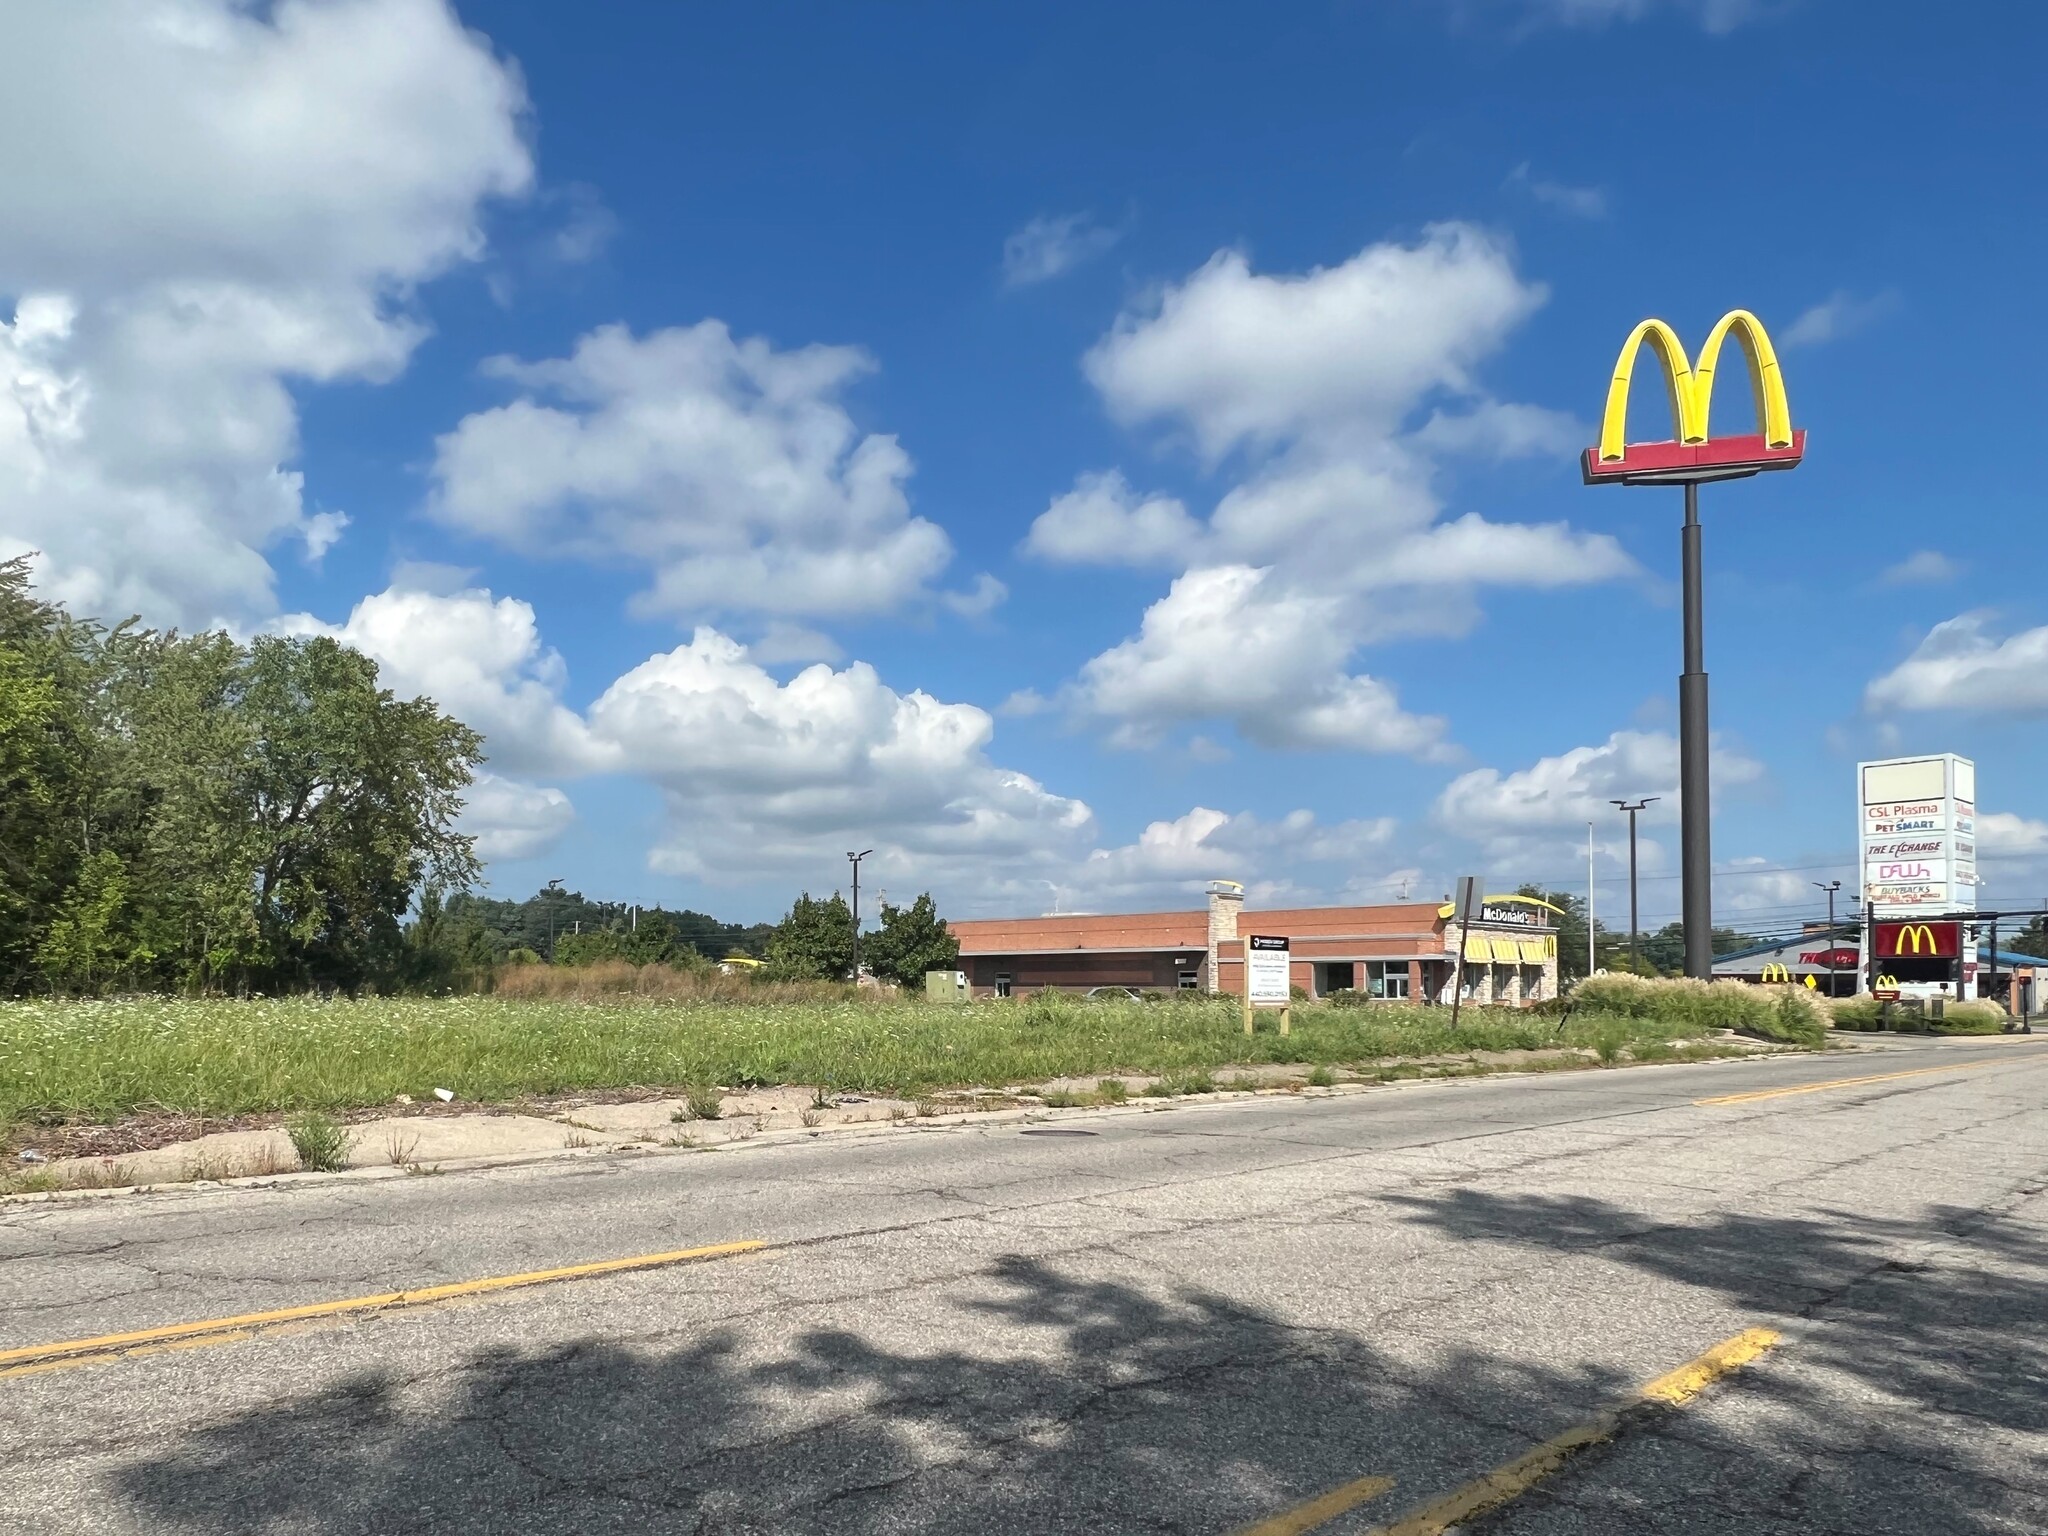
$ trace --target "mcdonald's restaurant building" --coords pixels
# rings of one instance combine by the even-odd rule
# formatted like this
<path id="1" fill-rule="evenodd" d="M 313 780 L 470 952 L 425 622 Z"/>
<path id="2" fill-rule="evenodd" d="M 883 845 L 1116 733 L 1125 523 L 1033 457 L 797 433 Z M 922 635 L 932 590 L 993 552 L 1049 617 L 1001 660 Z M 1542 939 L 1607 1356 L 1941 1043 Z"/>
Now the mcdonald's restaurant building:
<path id="1" fill-rule="evenodd" d="M 1555 910 L 1529 897 L 1489 896 L 1463 939 L 1463 966 L 1459 963 L 1460 933 L 1449 906 L 1432 903 L 1246 910 L 1243 886 L 1225 880 L 1210 884 L 1205 909 L 1125 915 L 1050 915 L 1030 918 L 953 921 L 949 926 L 960 942 L 960 963 L 975 997 L 1009 997 L 1046 990 L 1085 991 L 1099 987 L 1241 995 L 1245 987 L 1244 940 L 1252 935 L 1288 938 L 1292 984 L 1312 999 L 1353 991 L 1373 1000 L 1450 1004 L 1456 980 L 1467 1004 L 1526 1005 L 1558 995 Z"/>

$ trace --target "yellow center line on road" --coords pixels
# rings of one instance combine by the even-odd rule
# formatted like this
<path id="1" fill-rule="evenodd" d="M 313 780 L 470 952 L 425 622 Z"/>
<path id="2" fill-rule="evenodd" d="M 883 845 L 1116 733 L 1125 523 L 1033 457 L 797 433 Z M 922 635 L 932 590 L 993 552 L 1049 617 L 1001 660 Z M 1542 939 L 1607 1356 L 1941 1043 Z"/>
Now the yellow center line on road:
<path id="1" fill-rule="evenodd" d="M 1991 1059 L 1886 1073 L 1836 1079 L 1815 1083 L 1737 1093 L 1693 1100 L 1694 1106 L 1716 1106 L 1745 1103 L 1861 1085 L 1887 1082 L 1940 1073 L 1962 1072 L 1988 1066 L 2009 1065 L 2006 1061 Z"/>
<path id="2" fill-rule="evenodd" d="M 1632 1398 L 1560 1433 L 1521 1456 L 1487 1472 L 1390 1523 L 1374 1527 L 1366 1536 L 1437 1536 L 1521 1496 L 1584 1449 L 1610 1439 L 1632 1419 L 1685 1406 L 1715 1381 L 1762 1355 L 1781 1340 L 1778 1331 L 1761 1327 L 1744 1331 L 1641 1387 Z M 1301 1536 L 1394 1485 L 1392 1478 L 1362 1478 L 1238 1532 L 1236 1536 Z"/>
<path id="3" fill-rule="evenodd" d="M 1368 1476 L 1343 1485 L 1242 1530 L 1237 1536 L 1300 1536 L 1350 1511 L 1394 1486 L 1394 1479 L 1382 1476 Z"/>
<path id="4" fill-rule="evenodd" d="M 763 1240 L 744 1240 L 693 1248 L 457 1282 L 406 1291 L 398 1291 L 0 1351 L 0 1377 L 30 1374 L 63 1364 L 239 1337 L 310 1320 L 346 1317 L 416 1307 L 537 1286 L 654 1269 L 762 1251 L 771 1246 Z"/>

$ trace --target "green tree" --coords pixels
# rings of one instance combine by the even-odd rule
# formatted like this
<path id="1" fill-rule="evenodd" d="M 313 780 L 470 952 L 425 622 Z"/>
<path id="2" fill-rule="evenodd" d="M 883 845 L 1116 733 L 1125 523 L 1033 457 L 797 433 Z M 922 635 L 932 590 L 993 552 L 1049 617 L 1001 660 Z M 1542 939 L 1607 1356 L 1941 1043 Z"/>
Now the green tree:
<path id="1" fill-rule="evenodd" d="M 1640 936 L 1639 951 L 1643 965 L 1642 974 L 1682 975 L 1685 969 L 1684 930 L 1682 922 L 1673 921 L 1652 932 Z M 1717 956 L 1751 946 L 1757 942 L 1753 937 L 1731 928 L 1715 927 L 1711 933 L 1712 952 Z M 1620 939 L 1617 948 L 1620 965 L 1610 964 L 1610 968 L 1626 968 L 1627 942 L 1625 933 Z"/>
<path id="2" fill-rule="evenodd" d="M 1999 946 L 2001 950 L 2048 958 L 2048 920 L 2036 915 L 2026 927 L 2008 936 L 2001 934 Z"/>
<path id="3" fill-rule="evenodd" d="M 665 911 L 642 912 L 620 935 L 620 951 L 623 957 L 638 965 L 661 963 L 675 958 L 678 946 L 675 924 Z"/>
<path id="4" fill-rule="evenodd" d="M 596 929 L 563 934 L 557 940 L 554 964 L 566 966 L 583 966 L 621 957 L 623 949 L 621 935 L 612 930 Z"/>
<path id="5" fill-rule="evenodd" d="M 1544 902 L 1559 910 L 1546 916 L 1557 928 L 1558 973 L 1560 985 L 1568 985 L 1587 974 L 1587 943 L 1585 899 L 1575 894 L 1547 889 L 1533 884 L 1524 884 L 1518 888 L 1517 894 Z"/>
<path id="6" fill-rule="evenodd" d="M 850 978 L 853 960 L 853 933 L 851 912 L 843 896 L 836 892 L 828 899 L 818 901 L 804 891 L 769 937 L 766 953 L 767 971 L 774 978 L 793 980 L 843 979 Z"/>
<path id="7" fill-rule="evenodd" d="M 921 987 L 926 971 L 955 969 L 960 945 L 937 912 L 930 893 L 923 893 L 908 908 L 881 903 L 879 930 L 863 940 L 863 960 L 877 977 L 908 987 Z"/>
<path id="8" fill-rule="evenodd" d="M 61 705 L 55 679 L 39 673 L 28 657 L 0 643 L 0 983 L 19 976 L 33 952 L 60 874 L 67 841 L 62 822 L 66 772 L 57 726 Z"/>
<path id="9" fill-rule="evenodd" d="M 480 737 L 424 699 L 402 701 L 377 686 L 375 663 L 329 639 L 260 638 L 245 647 L 226 634 L 181 635 L 77 620 L 33 595 L 25 560 L 0 562 L 0 987 L 15 991 L 37 976 L 57 988 L 346 986 L 403 984 L 412 964 L 401 922 L 423 884 L 460 888 L 478 873 L 470 840 L 454 831 L 462 794 L 480 757 Z"/>
<path id="10" fill-rule="evenodd" d="M 54 988 L 87 993 L 120 975 L 133 957 L 125 953 L 121 921 L 128 894 L 128 880 L 119 855 L 103 850 L 87 859 L 77 879 L 47 929 L 37 951 L 37 963 Z"/>

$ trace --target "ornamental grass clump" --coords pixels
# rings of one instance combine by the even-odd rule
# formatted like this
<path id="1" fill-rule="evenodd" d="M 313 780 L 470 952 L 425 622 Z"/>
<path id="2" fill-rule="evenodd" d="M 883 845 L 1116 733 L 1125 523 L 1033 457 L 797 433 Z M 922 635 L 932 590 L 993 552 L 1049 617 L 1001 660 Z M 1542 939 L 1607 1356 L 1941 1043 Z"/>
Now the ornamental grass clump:
<path id="1" fill-rule="evenodd" d="M 1735 981 L 1704 982 L 1693 978 L 1650 978 L 1615 973 L 1590 977 L 1578 983 L 1570 997 L 1576 1013 L 1666 1023 L 1696 1032 L 1727 1029 L 1775 1042 L 1818 1046 L 1824 1041 L 1831 1019 L 1825 1001 L 1797 987 L 1763 987 Z"/>

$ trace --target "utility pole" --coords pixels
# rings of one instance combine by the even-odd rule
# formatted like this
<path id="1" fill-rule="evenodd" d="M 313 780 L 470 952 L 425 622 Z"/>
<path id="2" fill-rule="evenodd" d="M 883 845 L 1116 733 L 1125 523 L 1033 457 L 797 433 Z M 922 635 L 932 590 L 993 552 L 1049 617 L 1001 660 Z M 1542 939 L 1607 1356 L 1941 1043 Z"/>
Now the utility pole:
<path id="1" fill-rule="evenodd" d="M 1835 953 L 1837 936 L 1835 930 L 1835 897 L 1841 886 L 1841 881 L 1837 879 L 1830 882 L 1809 882 L 1815 887 L 1825 892 L 1828 900 L 1828 916 L 1829 998 L 1836 996 L 1836 976 Z"/>
<path id="2" fill-rule="evenodd" d="M 858 988 L 860 977 L 860 916 L 859 893 L 860 862 L 873 852 L 873 848 L 856 853 L 849 850 L 847 856 L 852 866 L 852 902 L 853 984 Z"/>
<path id="3" fill-rule="evenodd" d="M 1638 891 L 1637 813 L 1663 797 L 1647 797 L 1637 801 L 1611 800 L 1610 803 L 1627 813 L 1629 822 L 1630 939 L 1631 974 L 1639 974 L 1638 938 L 1639 926 Z M 1690 957 L 1688 953 L 1688 974 L 1691 974 Z M 1686 930 L 1690 934 L 1690 923 Z"/>
<path id="4" fill-rule="evenodd" d="M 563 881 L 558 877 L 547 881 L 545 889 L 548 899 L 549 935 L 547 960 L 550 965 L 554 964 L 556 907 Z"/>

